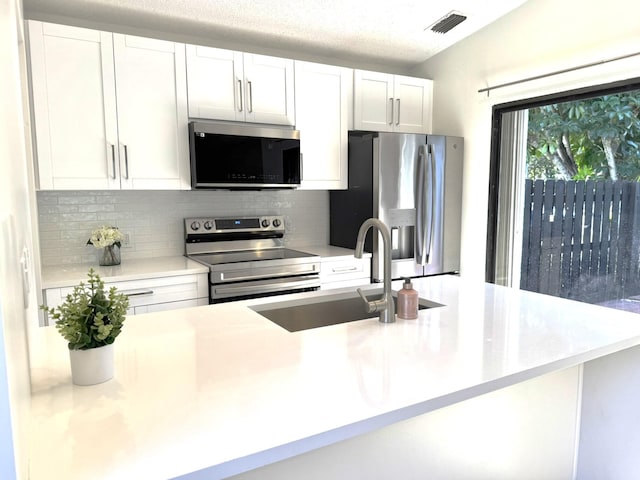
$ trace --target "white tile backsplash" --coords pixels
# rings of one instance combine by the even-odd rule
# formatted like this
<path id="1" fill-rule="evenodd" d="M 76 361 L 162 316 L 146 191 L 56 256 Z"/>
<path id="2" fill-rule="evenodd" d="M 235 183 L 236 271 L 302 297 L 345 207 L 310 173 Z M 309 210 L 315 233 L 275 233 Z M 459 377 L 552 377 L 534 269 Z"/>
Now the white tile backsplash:
<path id="1" fill-rule="evenodd" d="M 218 191 L 37 191 L 40 243 L 42 264 L 47 266 L 98 261 L 98 250 L 86 243 L 92 230 L 102 225 L 114 225 L 130 236 L 130 244 L 122 249 L 122 258 L 147 258 L 184 254 L 184 218 L 198 216 L 244 216 L 280 214 L 285 217 L 286 241 L 287 246 L 298 246 L 316 244 L 327 244 L 329 239 L 329 196 L 327 191 L 256 191 L 240 192 Z"/>

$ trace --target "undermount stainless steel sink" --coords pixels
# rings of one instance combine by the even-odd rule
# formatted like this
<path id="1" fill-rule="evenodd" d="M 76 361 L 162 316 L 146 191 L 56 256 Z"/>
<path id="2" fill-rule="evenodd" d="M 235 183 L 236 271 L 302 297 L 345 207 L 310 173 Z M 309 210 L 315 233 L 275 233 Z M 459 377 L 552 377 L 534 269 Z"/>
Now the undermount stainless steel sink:
<path id="1" fill-rule="evenodd" d="M 261 305 L 251 306 L 250 308 L 288 331 L 293 332 L 378 317 L 378 312 L 367 313 L 362 299 L 354 292 L 344 294 L 328 295 L 310 299 L 285 301 Z M 425 299 L 419 298 L 419 310 L 443 306 Z M 382 296 L 382 290 L 363 291 L 369 300 L 374 300 Z"/>

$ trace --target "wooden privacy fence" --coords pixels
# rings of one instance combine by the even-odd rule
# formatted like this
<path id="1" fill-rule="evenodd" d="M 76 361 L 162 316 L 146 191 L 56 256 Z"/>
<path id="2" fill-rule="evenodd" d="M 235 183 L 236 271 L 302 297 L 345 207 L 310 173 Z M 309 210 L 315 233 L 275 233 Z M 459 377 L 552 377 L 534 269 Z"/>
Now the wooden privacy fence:
<path id="1" fill-rule="evenodd" d="M 522 289 L 593 303 L 622 298 L 640 294 L 639 268 L 640 240 L 640 190 L 637 182 L 623 181 L 599 181 L 525 180 L 525 195 L 521 284 Z"/>

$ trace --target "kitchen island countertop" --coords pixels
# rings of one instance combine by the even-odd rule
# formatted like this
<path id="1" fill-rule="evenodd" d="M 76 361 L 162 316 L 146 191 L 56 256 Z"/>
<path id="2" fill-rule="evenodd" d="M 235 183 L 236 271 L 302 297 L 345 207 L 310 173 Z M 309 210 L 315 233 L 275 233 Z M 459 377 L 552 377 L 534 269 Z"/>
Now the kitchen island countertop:
<path id="1" fill-rule="evenodd" d="M 420 311 L 419 318 L 381 325 L 375 318 L 293 333 L 288 332 L 247 307 L 252 304 L 284 301 L 284 297 L 238 302 L 139 315 L 127 319 L 122 335 L 116 341 L 116 372 L 113 380 L 90 387 L 72 386 L 65 343 L 53 328 L 39 328 L 31 342 L 35 360 L 32 366 L 32 437 L 30 459 L 30 479 L 171 478 L 196 472 L 207 478 L 223 478 L 344 440 L 505 387 L 599 358 L 640 344 L 640 322 L 635 314 L 447 276 L 413 280 L 420 296 L 444 306 Z M 315 292 L 285 297 L 291 299 L 336 294 Z"/>

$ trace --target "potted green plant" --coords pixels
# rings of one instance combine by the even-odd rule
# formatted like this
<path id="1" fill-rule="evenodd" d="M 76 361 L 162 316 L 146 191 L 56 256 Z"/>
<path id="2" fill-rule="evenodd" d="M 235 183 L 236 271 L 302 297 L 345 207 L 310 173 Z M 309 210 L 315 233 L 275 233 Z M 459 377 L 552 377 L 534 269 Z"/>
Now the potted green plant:
<path id="1" fill-rule="evenodd" d="M 104 382 L 112 378 L 114 369 L 113 346 L 115 339 L 121 332 L 129 303 L 127 295 L 117 293 L 116 287 L 112 287 L 107 291 L 99 275 L 91 268 L 88 273 L 88 283 L 80 282 L 59 306 L 50 308 L 45 305 L 41 306 L 55 322 L 56 329 L 68 343 L 73 383 L 77 385 L 91 385 Z"/>
<path id="2" fill-rule="evenodd" d="M 121 262 L 121 256 L 120 252 L 121 242 L 124 237 L 117 227 L 109 226 L 102 226 L 94 230 L 93 230 L 87 243 L 87 245 L 92 245 L 96 248 L 102 250 L 99 260 L 99 265 L 106 266 L 119 265 Z"/>

